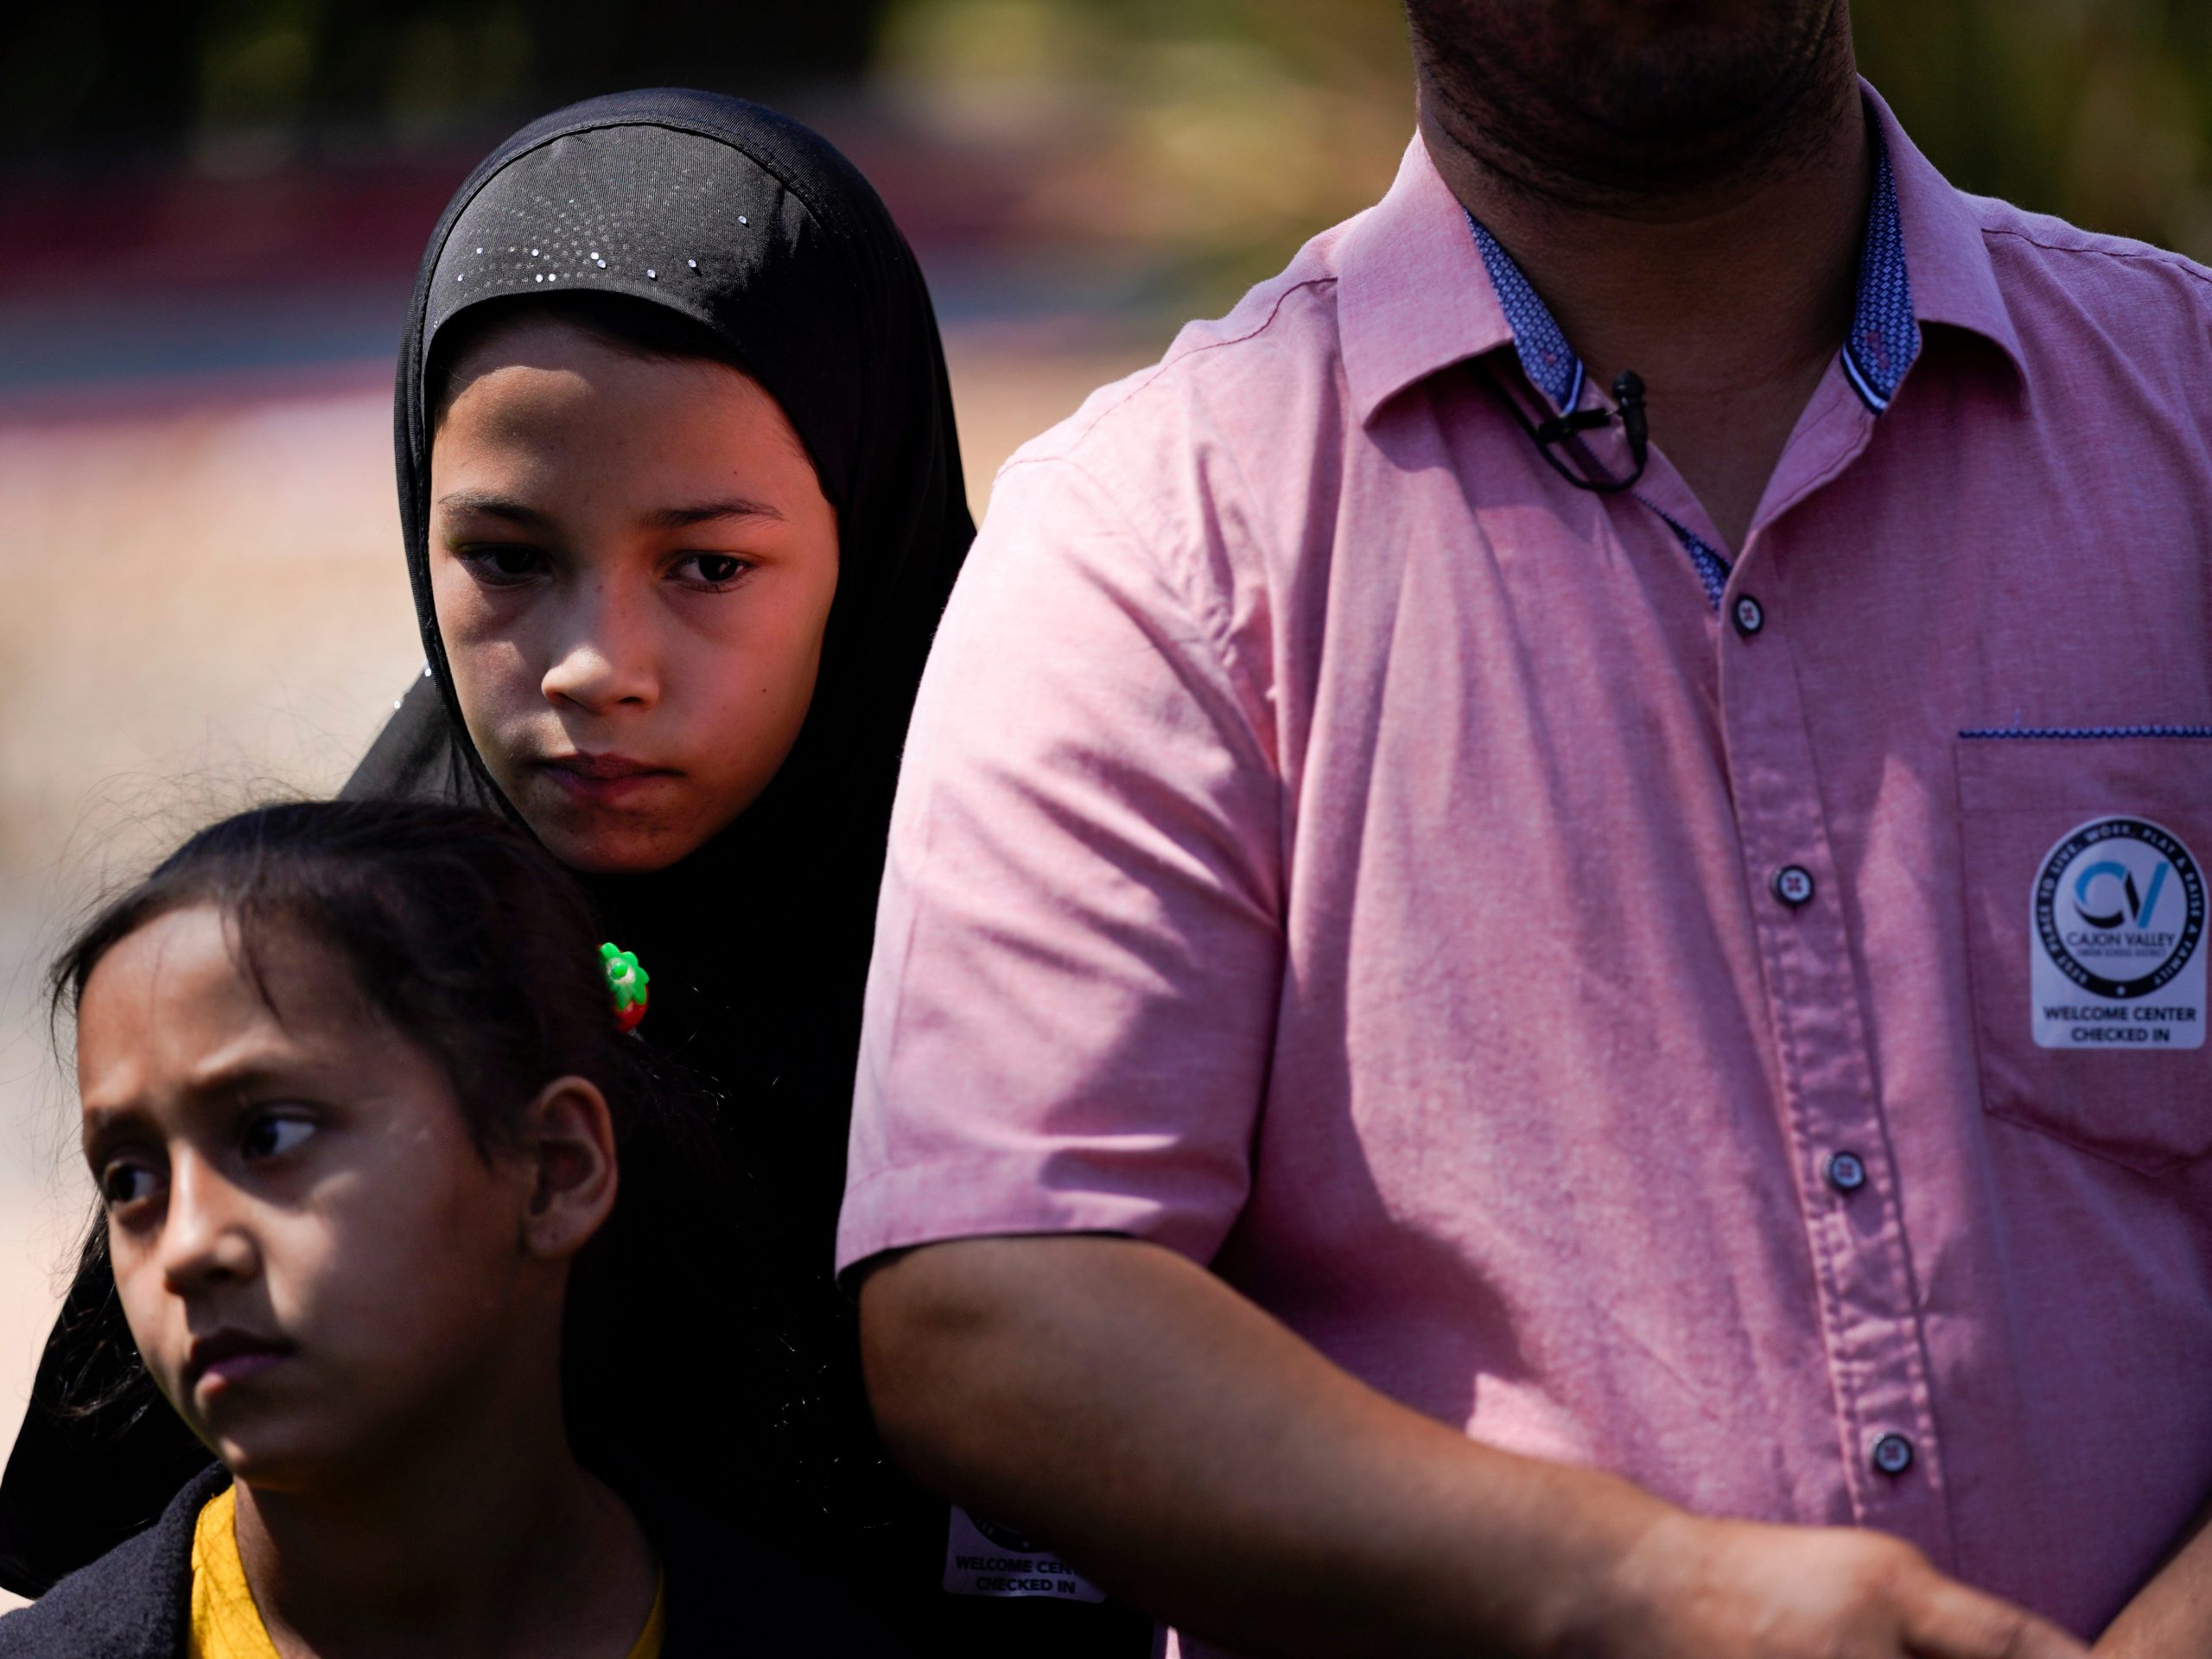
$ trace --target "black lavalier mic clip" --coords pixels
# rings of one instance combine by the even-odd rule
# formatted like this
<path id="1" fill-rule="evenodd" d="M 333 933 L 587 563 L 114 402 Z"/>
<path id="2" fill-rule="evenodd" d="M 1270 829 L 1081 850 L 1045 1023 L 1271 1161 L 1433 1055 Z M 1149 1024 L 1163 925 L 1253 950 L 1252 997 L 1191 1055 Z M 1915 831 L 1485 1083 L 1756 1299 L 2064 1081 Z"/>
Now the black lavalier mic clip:
<path id="1" fill-rule="evenodd" d="M 1617 493 L 1629 489 L 1639 480 L 1648 465 L 1649 442 L 1644 383 L 1634 371 L 1623 371 L 1611 385 L 1617 408 L 1579 410 L 1549 418 L 1539 424 L 1530 421 L 1516 399 L 1493 379 L 1491 384 L 1550 466 L 1575 487 L 1598 493 Z M 1624 477 L 1614 477 L 1600 465 L 1580 441 L 1581 435 L 1605 428 L 1618 418 L 1632 465 Z M 1554 449 L 1566 443 L 1579 464 L 1571 469 Z"/>

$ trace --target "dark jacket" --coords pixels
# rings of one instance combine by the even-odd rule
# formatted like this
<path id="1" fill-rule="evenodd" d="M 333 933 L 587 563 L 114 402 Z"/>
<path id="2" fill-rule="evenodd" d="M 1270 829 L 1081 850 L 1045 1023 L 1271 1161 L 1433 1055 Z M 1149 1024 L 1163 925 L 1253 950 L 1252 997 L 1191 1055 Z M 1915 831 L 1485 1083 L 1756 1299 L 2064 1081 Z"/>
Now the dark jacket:
<path id="1" fill-rule="evenodd" d="M 912 1649 L 851 1605 L 851 1593 L 766 1541 L 747 1537 L 664 1488 L 640 1478 L 618 1477 L 616 1483 L 652 1540 L 667 1575 L 667 1630 L 663 1659 L 728 1659 L 729 1656 L 833 1655 L 836 1659 L 909 1659 Z M 230 1480 L 226 1471 L 215 1466 L 194 1478 L 151 1527 L 55 1585 L 40 1601 L 0 1618 L 0 1659 L 183 1659 L 188 1634 L 193 1538 L 200 1510 Z"/>

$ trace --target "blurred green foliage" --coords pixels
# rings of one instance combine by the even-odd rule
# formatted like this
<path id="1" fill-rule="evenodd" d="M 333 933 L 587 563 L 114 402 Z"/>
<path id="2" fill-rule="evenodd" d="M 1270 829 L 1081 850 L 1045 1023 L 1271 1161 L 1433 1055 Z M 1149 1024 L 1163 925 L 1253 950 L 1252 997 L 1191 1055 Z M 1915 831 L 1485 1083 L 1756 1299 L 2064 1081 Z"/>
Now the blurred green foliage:
<path id="1" fill-rule="evenodd" d="M 883 0 L 70 0 L 68 4 L 16 9 L 0 29 L 0 157 L 19 163 L 64 163 L 182 154 L 218 171 L 282 162 L 304 156 L 478 141 L 485 131 L 574 98 L 628 86 L 680 82 L 774 92 L 794 86 L 850 79 L 863 69 L 879 29 Z"/>
<path id="2" fill-rule="evenodd" d="M 2171 245 L 2212 264 L 2212 3 L 2201 0 L 1853 0 L 1861 68 L 1891 101 L 1919 144 L 1962 188 L 2001 196 L 2096 229 Z"/>
<path id="3" fill-rule="evenodd" d="M 1045 170 L 1036 209 L 1041 218 L 1082 221 L 1100 235 L 1177 245 L 1223 284 L 1277 264 L 1300 238 L 1367 203 L 1384 188 L 1412 128 L 1409 61 L 1401 9 L 1390 0 L 892 0 L 874 59 L 880 78 L 939 124 L 993 143 L 1021 146 Z M 1860 64 L 1925 150 L 1960 186 L 2212 259 L 2212 0 L 1853 0 Z"/>
<path id="4" fill-rule="evenodd" d="M 18 12 L 0 35 L 0 157 L 12 161 L 179 149 L 214 168 L 271 164 L 314 149 L 447 143 L 589 91 L 674 80 L 760 93 L 857 84 L 948 142 L 989 152 L 1021 180 L 1018 220 L 1040 234 L 1152 251 L 1225 285 L 1277 262 L 1298 238 L 1371 200 L 1386 185 L 1411 127 L 1410 73 L 1402 13 L 1390 0 L 78 0 Z M 1860 61 L 1926 150 L 1961 185 L 2212 259 L 2212 0 L 1854 0 Z"/>
<path id="5" fill-rule="evenodd" d="M 912 120 L 953 142 L 1021 158 L 1025 190 L 1016 217 L 1044 239 L 1088 242 L 1103 260 L 1121 257 L 1164 268 L 1173 304 L 1223 302 L 1277 266 L 1303 238 L 1371 202 L 1387 186 L 1413 127 L 1411 66 L 1402 15 L 1390 0 L 891 0 L 873 66 L 876 91 Z"/>

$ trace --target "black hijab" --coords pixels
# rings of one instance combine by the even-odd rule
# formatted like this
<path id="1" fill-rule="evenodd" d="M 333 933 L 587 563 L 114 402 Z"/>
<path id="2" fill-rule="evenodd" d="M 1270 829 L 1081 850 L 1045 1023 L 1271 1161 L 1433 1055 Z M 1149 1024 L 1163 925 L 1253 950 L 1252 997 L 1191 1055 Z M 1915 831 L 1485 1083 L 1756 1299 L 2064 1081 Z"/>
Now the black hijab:
<path id="1" fill-rule="evenodd" d="M 447 209 L 422 262 L 399 360 L 395 432 L 402 525 L 429 671 L 373 745 L 345 791 L 482 799 L 512 812 L 467 738 L 433 608 L 427 555 L 430 448 L 442 334 L 480 308 L 580 291 L 617 294 L 664 308 L 702 328 L 779 401 L 804 443 L 838 517 L 840 568 L 815 696 L 792 752 L 761 797 L 732 825 L 675 866 L 645 876 L 586 876 L 612 936 L 651 972 L 653 1003 L 641 1034 L 710 1084 L 743 1217 L 756 1326 L 772 1343 L 728 1356 L 769 1397 L 729 1404 L 744 1444 L 734 1448 L 804 1529 L 842 1535 L 898 1530 L 918 1501 L 882 1465 L 860 1391 L 851 1309 L 830 1279 L 861 997 L 900 746 L 929 643 L 974 531 L 964 499 L 948 379 L 931 303 L 914 257 L 867 181 L 817 135 L 756 105 L 697 92 L 664 89 L 595 99 L 556 112 L 516 134 L 476 169 Z"/>
<path id="2" fill-rule="evenodd" d="M 569 106 L 522 130 L 478 168 L 451 202 L 423 257 L 402 347 L 396 398 L 396 445 L 404 538 L 429 665 L 447 719 L 442 727 L 403 709 L 358 772 L 351 788 L 429 785 L 442 745 L 461 772 L 486 785 L 464 734 L 431 604 L 426 548 L 430 433 L 425 378 L 440 331 L 479 304 L 584 289 L 623 294 L 702 325 L 778 399 L 805 443 L 840 519 L 841 569 L 819 687 L 804 733 L 776 782 L 725 839 L 662 876 L 696 906 L 730 856 L 804 850 L 810 874 L 849 891 L 849 872 L 825 861 L 823 844 L 876 846 L 919 668 L 973 530 L 964 501 L 950 391 L 929 296 L 912 256 L 868 183 L 821 137 L 769 111 L 726 96 L 664 89 L 615 95 Z"/>
<path id="3" fill-rule="evenodd" d="M 507 808 L 467 739 L 432 607 L 428 560 L 430 419 L 428 382 L 441 331 L 479 306 L 576 290 L 619 293 L 672 311 L 708 330 L 781 404 L 809 450 L 839 521 L 840 569 L 816 692 L 795 748 L 762 796 L 732 826 L 675 867 L 643 877 L 588 879 L 613 932 L 654 976 L 647 1039 L 723 1086 L 741 1152 L 764 1136 L 745 1165 L 776 1172 L 766 1195 L 830 1255 L 866 962 L 899 750 L 929 642 L 973 531 L 964 496 L 943 351 L 920 270 L 878 197 L 849 162 L 815 134 L 766 110 L 726 96 L 663 89 L 573 105 L 524 129 L 481 164 L 453 200 L 424 253 L 402 349 L 396 398 L 396 452 L 406 556 L 429 671 L 365 758 L 346 792 L 477 796 Z"/>
<path id="4" fill-rule="evenodd" d="M 430 429 L 427 379 L 441 331 L 480 305 L 580 290 L 625 295 L 675 313 L 705 328 L 778 399 L 806 445 L 839 519 L 841 566 L 817 690 L 795 749 L 762 797 L 728 830 L 677 866 L 647 877 L 593 882 L 613 918 L 632 925 L 658 995 L 663 966 L 713 968 L 692 988 L 713 1002 L 712 979 L 852 988 L 839 1014 L 854 1020 L 900 743 L 928 645 L 974 529 L 966 509 L 948 383 L 928 295 L 912 257 L 870 186 L 817 135 L 766 110 L 730 98 L 672 90 L 621 94 L 572 105 L 524 129 L 481 164 L 454 199 L 425 252 L 401 352 L 394 423 L 403 532 L 430 677 L 388 725 L 348 785 L 347 792 L 480 794 L 505 806 L 467 738 L 431 603 L 427 545 Z M 744 1016 L 731 1031 L 692 1031 L 691 1043 L 752 1046 L 766 1022 Z M 752 962 L 734 975 L 730 957 L 758 947 L 773 957 Z"/>

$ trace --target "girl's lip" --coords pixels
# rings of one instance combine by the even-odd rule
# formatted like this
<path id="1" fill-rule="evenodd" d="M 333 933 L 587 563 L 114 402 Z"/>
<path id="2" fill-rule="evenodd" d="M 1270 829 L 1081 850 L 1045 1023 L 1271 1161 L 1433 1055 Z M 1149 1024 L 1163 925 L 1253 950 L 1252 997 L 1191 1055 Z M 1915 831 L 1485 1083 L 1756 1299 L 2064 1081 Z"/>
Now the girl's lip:
<path id="1" fill-rule="evenodd" d="M 543 768 L 553 782 L 572 798 L 589 804 L 613 805 L 680 776 L 672 769 L 650 766 L 620 757 L 578 757 L 547 761 Z"/>
<path id="2" fill-rule="evenodd" d="M 226 1330 L 194 1342 L 188 1357 L 186 1369 L 188 1386 L 197 1393 L 204 1389 L 224 1389 L 262 1372 L 289 1357 L 293 1351 L 289 1344 Z"/>
<path id="3" fill-rule="evenodd" d="M 643 776 L 675 775 L 672 768 L 660 766 L 615 753 L 596 754 L 581 752 L 550 758 L 542 764 L 556 771 L 588 780 L 612 781 Z"/>

